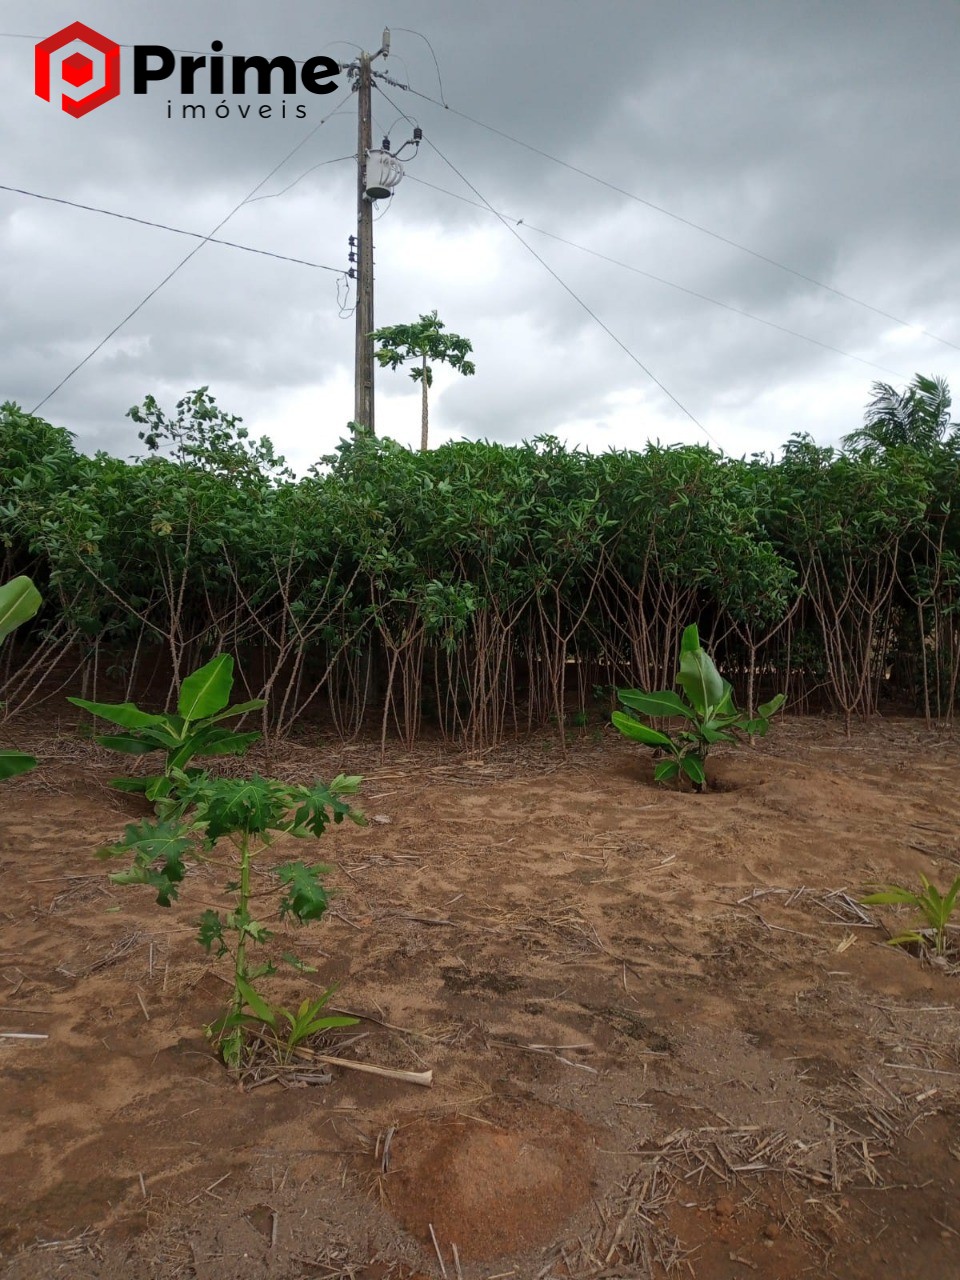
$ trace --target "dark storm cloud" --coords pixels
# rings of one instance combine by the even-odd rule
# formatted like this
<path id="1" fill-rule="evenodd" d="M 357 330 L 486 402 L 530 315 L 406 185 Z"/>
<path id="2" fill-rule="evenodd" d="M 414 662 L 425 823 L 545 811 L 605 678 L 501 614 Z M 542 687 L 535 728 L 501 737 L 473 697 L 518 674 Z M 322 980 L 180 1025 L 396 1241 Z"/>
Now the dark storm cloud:
<path id="1" fill-rule="evenodd" d="M 437 439 L 464 434 L 509 440 L 548 431 L 623 445 L 650 435 L 693 439 L 697 429 L 516 237 L 476 201 L 524 220 L 518 235 L 730 451 L 775 446 L 799 428 L 831 441 L 854 425 L 873 380 L 936 371 L 958 382 L 956 352 L 800 278 L 807 275 L 957 342 L 955 211 L 960 201 L 953 98 L 960 5 L 932 0 L 906 8 L 881 0 L 834 3 L 554 3 L 496 0 L 481 5 L 297 3 L 170 4 L 150 11 L 101 0 L 81 6 L 11 0 L 3 30 L 41 37 L 78 18 L 120 40 L 204 51 L 218 37 L 228 53 L 352 56 L 348 40 L 374 48 L 385 23 L 394 30 L 388 75 L 675 214 L 673 218 L 387 83 L 374 95 L 375 141 L 387 129 L 396 147 L 418 121 L 428 138 L 407 174 L 453 195 L 407 180 L 377 223 L 377 323 L 396 323 L 437 308 L 450 327 L 475 342 L 477 376 L 437 382 L 433 418 Z M 304 465 L 335 443 L 352 411 L 352 320 L 339 314 L 335 275 L 207 244 L 42 410 L 77 433 L 83 447 L 133 452 L 136 434 L 122 414 L 149 391 L 171 403 L 190 387 L 206 384 L 253 428 L 267 421 L 280 447 Z M 7 183 L 208 233 L 341 98 L 310 100 L 308 121 L 166 120 L 167 89 L 118 100 L 76 121 L 32 96 L 32 42 L 3 37 L 0 60 L 11 108 L 2 126 Z M 171 270 L 195 241 L 0 192 L 1 394 L 32 406 Z M 350 99 L 259 192 L 289 192 L 242 207 L 219 234 L 229 239 L 340 268 L 354 222 L 353 163 L 323 164 L 355 149 L 355 107 Z M 882 366 L 862 365 L 544 237 L 536 226 Z M 403 374 L 379 373 L 379 429 L 415 439 L 417 391 Z M 794 275 L 723 241 L 739 242 L 796 270 Z M 427 34 L 440 63 L 442 90 L 426 43 L 401 27 Z"/>

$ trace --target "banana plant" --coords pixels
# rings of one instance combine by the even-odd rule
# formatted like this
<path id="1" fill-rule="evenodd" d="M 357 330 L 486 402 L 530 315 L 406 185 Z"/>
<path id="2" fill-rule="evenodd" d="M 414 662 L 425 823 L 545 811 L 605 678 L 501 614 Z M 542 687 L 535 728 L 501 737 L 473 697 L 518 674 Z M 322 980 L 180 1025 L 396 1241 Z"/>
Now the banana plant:
<path id="1" fill-rule="evenodd" d="M 40 594 L 29 577 L 19 576 L 0 586 L 0 642 L 19 625 L 33 617 L 37 612 L 42 602 Z M 0 781 L 22 774 L 36 767 L 36 758 L 26 753 L 12 750 L 0 750 Z"/>
<path id="2" fill-rule="evenodd" d="M 767 732 L 770 720 L 786 699 L 782 693 L 757 708 L 756 717 L 747 718 L 735 708 L 731 684 L 721 677 L 710 657 L 701 645 L 697 625 L 691 625 L 684 630 L 681 642 L 680 664 L 676 679 L 685 697 L 669 690 L 646 693 L 639 690 L 618 690 L 618 699 L 629 710 L 612 712 L 612 724 L 628 738 L 658 749 L 665 755 L 655 766 L 654 777 L 659 783 L 687 776 L 698 793 L 706 788 L 705 762 L 712 744 L 737 742 L 736 733 L 761 736 Z M 644 723 L 633 712 L 651 719 L 682 717 L 689 725 L 672 736 Z"/>
<path id="3" fill-rule="evenodd" d="M 260 735 L 258 731 L 238 732 L 221 726 L 222 721 L 264 707 L 264 701 L 258 698 L 228 707 L 233 681 L 234 659 L 228 655 L 220 655 L 184 679 L 180 690 L 176 714 L 144 712 L 132 703 L 106 704 L 70 696 L 69 702 L 126 730 L 123 734 L 98 735 L 95 740 L 102 746 L 128 754 L 140 755 L 162 750 L 166 755 L 164 773 L 147 777 L 114 779 L 111 785 L 120 790 L 144 794 L 152 802 L 169 796 L 177 784 L 177 777 L 194 777 L 200 772 L 187 766 L 193 757 L 242 754 Z"/>

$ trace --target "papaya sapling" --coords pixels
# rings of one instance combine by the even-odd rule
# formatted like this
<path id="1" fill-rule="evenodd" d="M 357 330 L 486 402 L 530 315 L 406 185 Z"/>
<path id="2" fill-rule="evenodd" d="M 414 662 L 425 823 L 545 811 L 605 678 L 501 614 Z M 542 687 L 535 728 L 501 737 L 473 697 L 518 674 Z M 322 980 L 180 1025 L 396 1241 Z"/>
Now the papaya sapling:
<path id="1" fill-rule="evenodd" d="M 99 851 L 105 859 L 133 854 L 132 866 L 109 877 L 116 884 L 146 884 L 157 890 L 157 904 L 168 907 L 177 896 L 190 859 L 219 867 L 228 875 L 224 888 L 237 897 L 231 911 L 205 910 L 198 921 L 198 943 L 216 958 L 231 957 L 233 994 L 226 1010 L 205 1029 L 227 1066 L 235 1070 L 242 1065 L 247 1030 L 266 1024 L 280 1044 L 279 1029 L 285 1019 L 292 1027 L 285 1043 L 287 1053 L 308 1036 L 333 1027 L 351 1025 L 356 1019 L 319 1015 L 331 992 L 301 1006 L 297 1013 L 272 1006 L 254 984 L 277 971 L 271 960 L 252 965 L 248 948 L 266 944 L 274 933 L 250 914 L 252 865 L 280 833 L 300 838 L 321 837 L 330 821 L 339 824 L 345 817 L 362 826 L 366 819 L 343 799 L 356 793 L 362 778 L 340 775 L 328 784 L 294 785 L 254 775 L 248 779 L 221 779 L 174 772 L 175 798 L 167 801 L 165 818 L 128 825 L 122 840 Z M 320 919 L 328 908 L 329 894 L 321 881 L 331 868 L 297 861 L 271 868 L 280 888 L 279 917 L 301 926 Z M 308 967 L 288 953 L 282 958 L 301 972 Z"/>

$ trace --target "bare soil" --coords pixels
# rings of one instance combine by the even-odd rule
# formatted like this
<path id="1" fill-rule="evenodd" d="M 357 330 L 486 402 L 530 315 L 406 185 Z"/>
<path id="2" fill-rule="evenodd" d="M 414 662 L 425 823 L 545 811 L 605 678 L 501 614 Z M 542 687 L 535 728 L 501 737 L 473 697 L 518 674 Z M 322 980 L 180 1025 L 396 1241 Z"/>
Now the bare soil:
<path id="1" fill-rule="evenodd" d="M 703 1279 L 951 1280 L 960 1274 L 960 975 L 885 944 L 911 913 L 856 905 L 868 885 L 930 877 L 943 887 L 960 872 L 958 744 L 910 720 L 887 720 L 852 732 L 827 719 L 784 722 L 753 749 L 717 753 L 707 795 L 656 788 L 645 753 L 607 732 L 586 730 L 563 755 L 555 742 L 535 741 L 476 759 L 433 748 L 380 760 L 374 747 L 285 747 L 279 756 L 226 764 L 296 780 L 361 772 L 368 827 L 333 827 L 317 846 L 277 845 L 258 870 L 259 911 L 273 902 L 269 863 L 295 855 L 330 864 L 338 897 L 324 921 L 299 932 L 278 924 L 277 951 L 295 949 L 317 972 L 264 980 L 270 996 L 289 1004 L 336 982 L 335 1005 L 364 1019 L 320 1048 L 349 1060 L 434 1075 L 432 1088 L 318 1064 L 273 1069 L 266 1059 L 238 1085 L 213 1055 L 203 1031 L 227 997 L 226 971 L 195 944 L 196 918 L 226 901 L 213 868 L 192 870 L 174 907 L 158 908 L 149 889 L 113 887 L 92 853 L 148 808 L 107 784 L 127 764 L 83 740 L 10 726 L 4 736 L 42 756 L 39 770 L 4 785 L 0 833 L 0 1270 L 12 1279 L 421 1280 L 426 1277 L 556 1280 L 676 1276 Z"/>

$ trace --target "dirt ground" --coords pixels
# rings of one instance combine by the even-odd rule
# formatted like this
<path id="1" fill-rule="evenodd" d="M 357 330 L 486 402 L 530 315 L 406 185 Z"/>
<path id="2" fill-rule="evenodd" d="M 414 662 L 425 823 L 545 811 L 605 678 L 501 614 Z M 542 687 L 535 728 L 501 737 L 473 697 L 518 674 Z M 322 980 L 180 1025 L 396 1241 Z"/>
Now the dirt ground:
<path id="1" fill-rule="evenodd" d="M 92 852 L 146 812 L 144 801 L 107 788 L 130 763 L 72 736 L 47 737 L 13 723 L 3 736 L 42 755 L 39 770 L 3 785 L 0 835 L 0 1272 L 14 1280 L 52 1277 L 163 1280 L 422 1280 L 426 1277 L 555 1280 L 676 1276 L 705 1280 L 915 1280 L 952 1280 L 960 1274 L 960 975 L 884 944 L 911 913 L 856 905 L 868 885 L 927 875 L 944 887 L 960 869 L 958 744 L 912 720 L 885 720 L 845 736 L 834 720 L 780 722 L 757 748 L 717 754 L 714 791 L 702 796 L 655 787 L 646 753 L 605 730 L 587 729 L 563 756 L 554 741 L 535 741 L 476 760 L 436 748 L 380 759 L 374 748 L 289 746 L 273 761 L 253 752 L 250 765 L 294 781 L 359 772 L 368 827 L 332 827 L 319 844 L 278 846 L 268 857 L 328 862 L 338 897 L 324 921 L 277 937 L 318 969 L 263 981 L 286 1004 L 336 982 L 335 1006 L 364 1016 L 326 1050 L 356 1062 L 433 1075 L 432 1088 L 309 1062 L 279 1073 L 263 1066 L 239 1086 L 213 1056 L 202 1030 L 224 1004 L 227 975 L 194 942 L 199 912 L 226 902 L 211 869 L 192 870 L 173 908 L 158 908 L 149 889 L 113 887 Z M 266 862 L 257 874 L 266 912 L 272 882 Z"/>

